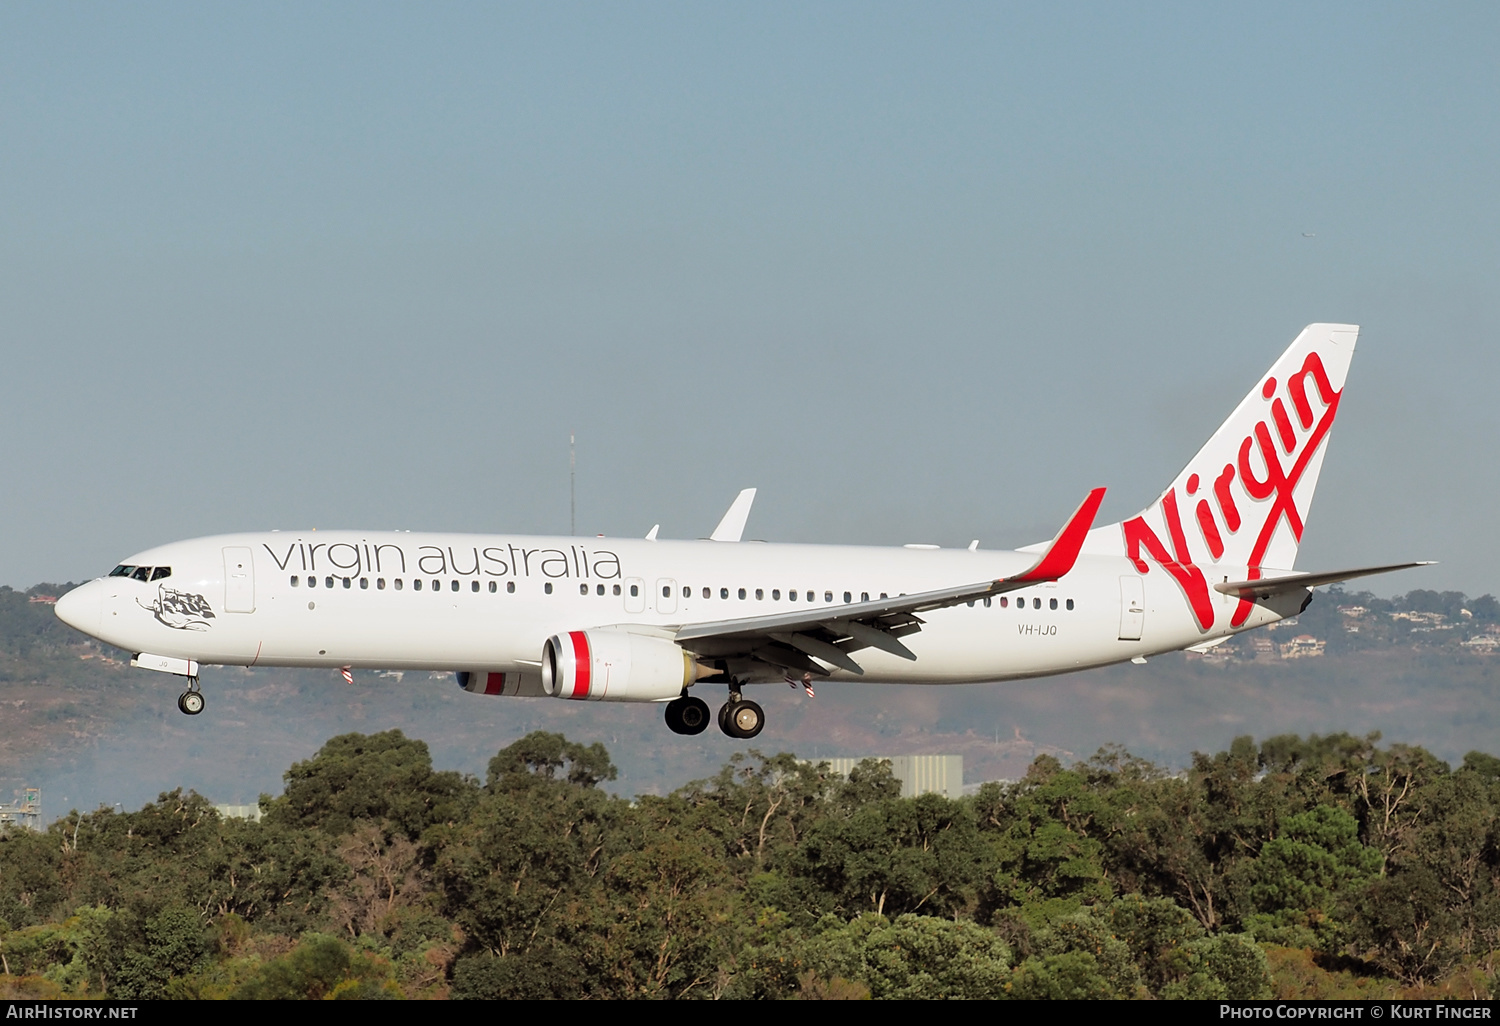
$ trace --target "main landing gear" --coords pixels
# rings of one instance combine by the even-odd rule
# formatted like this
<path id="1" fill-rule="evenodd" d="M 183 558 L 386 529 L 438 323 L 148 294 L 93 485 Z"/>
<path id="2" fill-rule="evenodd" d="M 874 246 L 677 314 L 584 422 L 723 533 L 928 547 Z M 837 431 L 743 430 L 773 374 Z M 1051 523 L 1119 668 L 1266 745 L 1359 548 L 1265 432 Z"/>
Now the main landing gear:
<path id="1" fill-rule="evenodd" d="M 205 699 L 199 687 L 199 681 L 197 677 L 188 677 L 188 690 L 178 697 L 178 709 L 185 714 L 195 716 L 202 712 L 206 704 Z"/>
<path id="2" fill-rule="evenodd" d="M 718 715 L 718 723 L 722 732 L 730 737 L 740 739 L 749 739 L 758 735 L 764 727 L 765 717 L 762 709 L 757 703 L 743 699 L 738 689 L 731 689 L 728 701 L 720 709 Z"/>
<path id="3" fill-rule="evenodd" d="M 758 704 L 744 699 L 737 689 L 730 691 L 729 700 L 719 710 L 717 720 L 722 732 L 731 738 L 748 739 L 757 736 L 764 727 L 764 712 Z M 708 704 L 698 697 L 683 696 L 667 704 L 665 711 L 666 724 L 675 734 L 696 735 L 706 730 L 710 715 Z"/>
<path id="4" fill-rule="evenodd" d="M 667 726 L 675 733 L 686 735 L 695 735 L 700 733 L 707 727 L 710 715 L 708 705 L 703 701 L 695 697 L 683 696 L 667 704 L 665 715 Z"/>

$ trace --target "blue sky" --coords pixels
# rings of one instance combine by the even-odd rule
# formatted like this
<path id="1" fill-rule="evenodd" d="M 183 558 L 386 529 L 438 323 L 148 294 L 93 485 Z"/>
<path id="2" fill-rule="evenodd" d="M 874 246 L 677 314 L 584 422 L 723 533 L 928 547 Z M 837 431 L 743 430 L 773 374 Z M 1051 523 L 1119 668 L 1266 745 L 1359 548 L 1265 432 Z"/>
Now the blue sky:
<path id="1" fill-rule="evenodd" d="M 1490 5 L 509 4 L 35 4 L 0 6 L 0 470 L 0 584 L 93 577 L 132 551 L 177 538 L 241 529 L 343 527 L 538 532 L 568 529 L 567 434 L 578 435 L 578 531 L 701 537 L 741 486 L 762 489 L 747 534 L 776 540 L 1019 544 L 1048 536 L 1092 485 L 1110 487 L 1103 516 L 1124 517 L 1152 500 L 1305 323 L 1356 322 L 1364 327 L 1298 566 L 1311 569 L 1421 557 L 1443 563 L 1379 585 L 1500 591 L 1500 532 L 1495 531 L 1500 241 L 1500 10 Z"/>

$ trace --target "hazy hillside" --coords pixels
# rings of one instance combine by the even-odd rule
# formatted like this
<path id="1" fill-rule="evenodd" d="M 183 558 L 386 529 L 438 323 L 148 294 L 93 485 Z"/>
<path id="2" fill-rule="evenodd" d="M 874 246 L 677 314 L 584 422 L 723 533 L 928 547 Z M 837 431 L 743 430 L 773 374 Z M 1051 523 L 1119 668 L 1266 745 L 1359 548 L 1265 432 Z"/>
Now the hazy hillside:
<path id="1" fill-rule="evenodd" d="M 1388 741 L 1416 744 L 1454 762 L 1472 749 L 1489 750 L 1500 720 L 1500 660 L 1466 644 L 1495 630 L 1495 600 L 1419 591 L 1390 602 L 1363 594 L 1323 593 L 1297 623 L 1246 635 L 1202 658 L 1180 654 L 1062 677 L 1002 685 L 926 688 L 857 684 L 819 684 L 815 700 L 782 685 L 755 689 L 770 718 L 765 732 L 748 746 L 711 731 L 690 739 L 666 731 L 658 707 L 489 698 L 462 693 L 450 675 L 358 673 L 352 688 L 331 671 L 206 669 L 207 712 L 193 719 L 176 711 L 177 681 L 119 664 L 126 657 L 71 632 L 37 596 L 56 595 L 67 586 L 40 585 L 25 594 L 0 588 L 0 698 L 6 742 L 0 752 L 0 798 L 22 785 L 41 786 L 47 817 L 104 804 L 132 808 L 174 787 L 193 788 L 217 801 L 251 801 L 262 792 L 278 793 L 286 766 L 315 752 L 331 735 L 399 729 L 429 741 L 436 766 L 478 774 L 498 749 L 534 730 L 562 731 L 575 740 L 606 743 L 621 770 L 611 789 L 621 793 L 664 793 L 716 770 L 736 750 L 790 751 L 804 757 L 938 753 L 963 754 L 967 781 L 1020 777 L 1037 753 L 1084 757 L 1110 743 L 1167 766 L 1186 766 L 1192 752 L 1221 750 L 1237 735 L 1381 731 Z M 1324 641 L 1325 656 L 1290 660 L 1256 649 L 1285 643 L 1302 634 Z M 1413 608 L 1427 619 L 1395 618 Z M 1360 615 L 1345 615 L 1339 608 L 1364 607 Z"/>

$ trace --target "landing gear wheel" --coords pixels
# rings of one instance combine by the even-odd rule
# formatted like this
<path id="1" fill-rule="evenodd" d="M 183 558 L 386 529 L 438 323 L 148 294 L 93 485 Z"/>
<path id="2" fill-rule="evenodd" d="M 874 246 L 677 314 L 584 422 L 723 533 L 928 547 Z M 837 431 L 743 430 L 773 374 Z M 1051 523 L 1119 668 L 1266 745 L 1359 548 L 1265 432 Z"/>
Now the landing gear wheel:
<path id="1" fill-rule="evenodd" d="M 188 715 L 197 715 L 202 712 L 206 704 L 202 692 L 190 690 L 182 694 L 177 701 L 180 711 Z"/>
<path id="2" fill-rule="evenodd" d="M 759 705 L 750 701 L 743 700 L 736 702 L 728 702 L 719 711 L 719 724 L 722 731 L 728 736 L 741 739 L 752 739 L 760 733 L 764 725 L 764 713 Z"/>
<path id="3" fill-rule="evenodd" d="M 704 731 L 708 724 L 710 715 L 707 703 L 695 697 L 681 697 L 669 703 L 666 708 L 666 724 L 674 733 L 686 735 L 695 735 Z"/>

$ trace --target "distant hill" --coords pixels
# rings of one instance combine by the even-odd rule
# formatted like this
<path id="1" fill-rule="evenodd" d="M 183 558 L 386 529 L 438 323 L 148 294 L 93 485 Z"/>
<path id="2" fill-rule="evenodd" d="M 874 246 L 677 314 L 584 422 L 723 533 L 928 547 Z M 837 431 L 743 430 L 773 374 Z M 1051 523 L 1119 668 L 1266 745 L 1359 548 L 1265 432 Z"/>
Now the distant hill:
<path id="1" fill-rule="evenodd" d="M 669 733 L 656 706 L 489 698 L 460 692 L 451 674 L 358 674 L 351 688 L 333 671 L 207 668 L 202 681 L 209 708 L 195 719 L 176 711 L 177 679 L 128 668 L 128 656 L 81 636 L 56 620 L 46 599 L 70 587 L 44 584 L 23 592 L 0 587 L 0 800 L 22 785 L 41 786 L 47 817 L 104 804 L 132 808 L 180 785 L 218 801 L 242 803 L 281 789 L 281 773 L 337 734 L 395 729 L 428 739 L 436 766 L 478 774 L 498 749 L 534 730 L 558 731 L 582 742 L 605 742 L 621 770 L 613 791 L 661 794 L 716 771 L 736 750 L 790 751 L 804 757 L 940 753 L 964 755 L 966 781 L 1018 778 L 1038 753 L 1080 759 L 1111 743 L 1167 766 L 1186 766 L 1193 752 L 1224 749 L 1235 736 L 1380 731 L 1388 741 L 1417 744 L 1455 763 L 1469 750 L 1491 750 L 1500 716 L 1500 657 L 1472 642 L 1500 635 L 1500 605 L 1493 597 L 1417 591 L 1390 600 L 1334 589 L 1321 593 L 1296 622 L 1244 635 L 1203 656 L 1181 654 L 1038 681 L 950 687 L 822 684 L 813 700 L 783 685 L 755 689 L 768 712 L 768 728 L 748 746 L 711 731 L 693 738 Z M 1284 660 L 1279 647 L 1302 635 L 1322 641 L 1324 655 Z"/>

